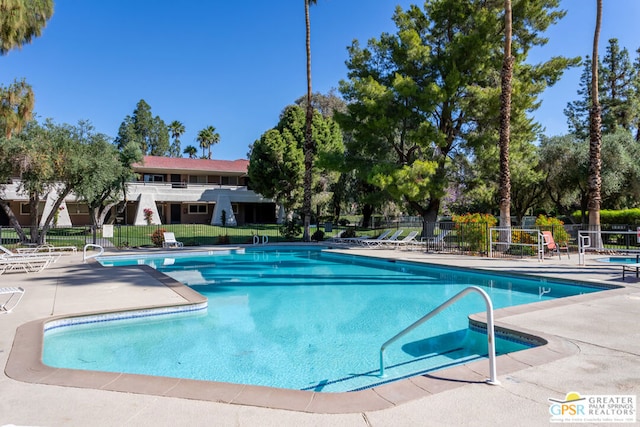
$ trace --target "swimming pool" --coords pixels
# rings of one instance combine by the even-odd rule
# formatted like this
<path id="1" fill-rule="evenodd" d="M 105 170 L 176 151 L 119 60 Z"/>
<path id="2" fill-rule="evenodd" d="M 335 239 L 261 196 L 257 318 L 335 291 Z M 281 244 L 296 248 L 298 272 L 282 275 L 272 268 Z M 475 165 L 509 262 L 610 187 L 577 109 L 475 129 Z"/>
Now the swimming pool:
<path id="1" fill-rule="evenodd" d="M 378 378 L 378 352 L 383 342 L 469 285 L 479 286 L 489 294 L 496 308 L 597 291 L 598 288 L 573 286 L 565 283 L 489 274 L 337 254 L 318 250 L 287 248 L 269 250 L 249 248 L 245 253 L 232 252 L 195 254 L 185 252 L 150 256 L 145 258 L 101 257 L 101 264 L 115 266 L 145 263 L 192 287 L 208 298 L 208 309 L 174 316 L 157 316 L 54 328 L 45 333 L 43 360 L 49 366 L 186 378 L 328 392 L 352 391 L 486 357 L 486 335 L 469 326 L 468 314 L 484 311 L 483 299 L 471 295 L 452 306 L 387 350 L 385 368 L 388 378 Z M 511 338 L 496 340 L 498 354 L 527 348 L 527 344 Z"/>

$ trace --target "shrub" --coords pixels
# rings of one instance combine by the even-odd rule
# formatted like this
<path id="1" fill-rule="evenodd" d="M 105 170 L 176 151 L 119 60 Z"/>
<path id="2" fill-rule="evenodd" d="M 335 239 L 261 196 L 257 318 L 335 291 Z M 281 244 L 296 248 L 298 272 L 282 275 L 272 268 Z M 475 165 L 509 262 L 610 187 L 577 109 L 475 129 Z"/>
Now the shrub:
<path id="1" fill-rule="evenodd" d="M 294 221 L 285 221 L 280 227 L 280 232 L 283 237 L 287 240 L 292 240 L 296 237 L 302 233 L 302 229 L 300 225 L 299 225 Z"/>
<path id="2" fill-rule="evenodd" d="M 564 227 L 564 223 L 560 220 L 556 218 L 551 217 L 547 217 L 541 214 L 536 218 L 535 225 L 539 227 L 542 231 L 551 231 L 555 242 L 559 244 L 564 244 L 568 243 L 570 237 L 568 233 Z"/>
<path id="3" fill-rule="evenodd" d="M 317 229 L 310 238 L 314 241 L 323 241 L 324 239 L 324 232 L 322 231 L 323 230 Z"/>
<path id="4" fill-rule="evenodd" d="M 227 235 L 219 235 L 217 239 L 217 244 L 222 245 L 226 245 L 230 244 L 230 237 Z"/>
<path id="5" fill-rule="evenodd" d="M 348 226 L 350 222 L 347 219 L 343 218 L 338 221 L 338 224 L 342 226 Z"/>
<path id="6" fill-rule="evenodd" d="M 486 252 L 488 245 L 488 229 L 497 225 L 497 220 L 493 215 L 476 213 L 468 213 L 464 215 L 453 215 L 452 219 L 455 224 L 455 227 L 464 242 L 468 244 L 468 249 L 473 252 Z"/>
<path id="7" fill-rule="evenodd" d="M 157 247 L 162 247 L 164 242 L 164 235 L 163 233 L 167 231 L 166 229 L 162 228 L 157 228 L 153 233 L 151 237 L 152 243 Z"/>
<path id="8" fill-rule="evenodd" d="M 356 237 L 356 235 L 355 228 L 347 228 L 341 235 L 340 237 L 343 238 L 352 238 Z"/>

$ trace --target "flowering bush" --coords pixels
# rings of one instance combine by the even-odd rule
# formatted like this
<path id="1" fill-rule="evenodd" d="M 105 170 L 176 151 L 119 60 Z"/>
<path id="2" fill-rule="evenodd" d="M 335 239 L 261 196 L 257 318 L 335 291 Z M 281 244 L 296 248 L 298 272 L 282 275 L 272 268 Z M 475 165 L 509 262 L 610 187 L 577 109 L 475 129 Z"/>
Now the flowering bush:
<path id="1" fill-rule="evenodd" d="M 150 208 L 146 208 L 143 210 L 144 216 L 144 218 L 147 224 L 147 225 L 151 225 L 153 217 L 153 212 Z"/>
<path id="2" fill-rule="evenodd" d="M 158 247 L 162 247 L 164 242 L 164 234 L 167 230 L 163 228 L 157 228 L 159 229 L 155 230 L 151 237 L 152 243 L 153 241 L 154 246 Z"/>
<path id="3" fill-rule="evenodd" d="M 453 215 L 452 219 L 454 222 L 458 235 L 463 237 L 460 239 L 468 244 L 468 249 L 472 252 L 485 252 L 488 247 L 488 232 L 490 227 L 494 227 L 497 223 L 497 219 L 493 215 L 476 213 L 468 213 L 464 215 Z"/>
<path id="4" fill-rule="evenodd" d="M 536 218 L 535 225 L 539 227 L 542 231 L 551 231 L 555 242 L 562 244 L 566 244 L 569 240 L 570 236 L 564 227 L 564 222 L 556 218 L 551 217 L 547 217 L 541 214 Z"/>

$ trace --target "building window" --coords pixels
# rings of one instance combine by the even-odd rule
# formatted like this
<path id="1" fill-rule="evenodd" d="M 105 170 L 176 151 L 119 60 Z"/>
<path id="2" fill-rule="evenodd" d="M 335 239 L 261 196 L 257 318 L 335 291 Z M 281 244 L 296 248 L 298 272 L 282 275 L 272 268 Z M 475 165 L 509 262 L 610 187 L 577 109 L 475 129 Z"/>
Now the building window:
<path id="1" fill-rule="evenodd" d="M 236 176 L 222 176 L 221 179 L 221 184 L 224 185 L 237 185 L 238 181 L 238 177 Z"/>
<path id="2" fill-rule="evenodd" d="M 206 184 L 207 182 L 207 176 L 197 175 L 190 175 L 189 178 L 189 183 L 196 184 Z"/>
<path id="3" fill-rule="evenodd" d="M 238 204 L 236 203 L 231 203 L 232 210 L 234 214 L 234 215 L 238 215 Z"/>
<path id="4" fill-rule="evenodd" d="M 206 214 L 208 211 L 208 205 L 204 204 L 190 204 L 189 207 L 189 213 L 192 214 Z"/>
<path id="5" fill-rule="evenodd" d="M 165 182 L 164 175 L 152 174 L 144 174 L 143 177 L 144 182 Z"/>
<path id="6" fill-rule="evenodd" d="M 21 203 L 20 206 L 20 214 L 23 215 L 30 215 L 31 212 L 30 205 L 29 203 Z"/>
<path id="7" fill-rule="evenodd" d="M 90 212 L 86 203 L 67 203 L 67 209 L 69 214 L 72 215 L 76 215 L 87 214 Z"/>

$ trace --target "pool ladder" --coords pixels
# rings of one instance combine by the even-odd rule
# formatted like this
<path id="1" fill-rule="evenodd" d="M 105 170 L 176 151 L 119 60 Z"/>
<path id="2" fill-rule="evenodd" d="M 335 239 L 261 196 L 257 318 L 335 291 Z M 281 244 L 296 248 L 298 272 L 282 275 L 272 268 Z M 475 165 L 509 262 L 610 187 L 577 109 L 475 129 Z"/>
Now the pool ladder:
<path id="1" fill-rule="evenodd" d="M 391 344 L 427 321 L 446 308 L 469 293 L 476 292 L 482 296 L 485 302 L 487 314 L 487 332 L 488 344 L 489 366 L 490 375 L 486 382 L 492 385 L 499 385 L 500 383 L 497 378 L 495 359 L 495 337 L 493 317 L 493 308 L 491 300 L 488 294 L 480 288 L 475 286 L 471 286 L 463 290 L 433 310 L 423 317 L 406 328 L 383 344 L 380 349 L 380 376 L 384 378 L 384 350 Z"/>
<path id="2" fill-rule="evenodd" d="M 104 253 L 104 249 L 101 245 L 95 244 L 86 244 L 83 249 L 83 261 L 85 264 L 87 260 L 91 258 L 94 258 L 98 257 Z M 95 254 L 91 254 L 87 255 L 87 249 L 89 248 L 95 248 L 99 249 L 99 253 Z"/>

